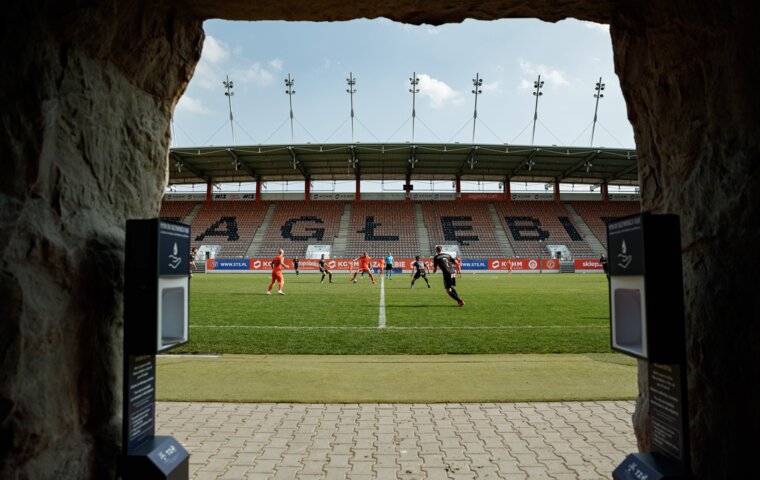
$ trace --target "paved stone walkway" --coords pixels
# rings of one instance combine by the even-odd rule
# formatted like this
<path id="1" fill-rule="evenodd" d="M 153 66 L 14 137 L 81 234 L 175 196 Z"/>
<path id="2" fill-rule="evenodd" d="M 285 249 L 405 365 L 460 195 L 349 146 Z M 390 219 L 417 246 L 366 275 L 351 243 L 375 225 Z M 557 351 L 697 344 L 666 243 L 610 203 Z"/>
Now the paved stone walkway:
<path id="1" fill-rule="evenodd" d="M 251 404 L 157 402 L 157 434 L 174 435 L 190 453 L 190 467 L 192 479 L 310 479 L 538 479 L 610 479 L 612 470 L 636 447 L 631 425 L 632 401 L 609 401 L 605 402 L 438 404 Z"/>

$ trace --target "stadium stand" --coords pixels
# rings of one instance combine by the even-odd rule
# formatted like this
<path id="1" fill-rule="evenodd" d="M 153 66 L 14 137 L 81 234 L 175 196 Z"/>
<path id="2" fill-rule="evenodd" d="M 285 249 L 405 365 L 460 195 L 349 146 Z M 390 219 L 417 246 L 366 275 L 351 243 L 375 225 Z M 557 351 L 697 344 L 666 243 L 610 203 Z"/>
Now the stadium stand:
<path id="1" fill-rule="evenodd" d="M 550 201 L 514 201 L 509 205 L 493 203 L 501 225 L 495 225 L 489 211 L 490 204 L 477 202 L 419 201 L 431 248 L 438 244 L 458 244 L 462 255 L 471 258 L 487 258 L 500 256 L 501 250 L 496 232 L 502 227 L 517 257 L 539 257 L 539 237 L 544 239 L 543 245 L 566 245 L 575 258 L 593 258 L 597 256 L 581 234 L 571 215 L 564 206 Z M 244 257 L 269 207 L 269 202 L 221 201 L 211 203 L 168 201 L 161 204 L 160 217 L 183 222 L 196 206 L 200 206 L 191 223 L 193 237 L 192 246 L 220 245 L 217 256 L 231 258 Z M 373 258 L 384 257 L 389 251 L 397 258 L 412 257 L 419 253 L 419 238 L 415 205 L 397 201 L 363 201 L 352 205 L 350 220 L 346 233 L 346 257 L 355 257 L 367 250 Z M 338 201 L 278 201 L 258 250 L 258 256 L 267 257 L 275 255 L 278 249 L 284 248 L 288 257 L 303 256 L 309 244 L 333 245 L 338 234 L 345 203 Z M 602 245 L 606 248 L 606 221 L 639 212 L 639 202 L 574 201 L 570 203 Z M 540 254 L 547 257 L 548 251 L 544 248 Z"/>
<path id="2" fill-rule="evenodd" d="M 499 254 L 500 250 L 494 230 L 500 226 L 494 226 L 486 203 L 472 202 L 472 203 L 445 201 L 422 202 L 424 220 L 428 231 L 432 249 L 435 245 L 448 244 L 459 244 L 460 254 L 466 258 L 486 258 Z"/>
<path id="3" fill-rule="evenodd" d="M 344 207 L 344 202 L 336 201 L 313 202 L 293 201 L 281 201 L 277 203 L 268 228 L 258 252 L 258 256 L 265 257 L 274 256 L 280 248 L 284 249 L 288 258 L 304 256 L 307 246 L 311 244 L 317 244 L 332 245 L 338 233 L 340 222 Z"/>
<path id="4" fill-rule="evenodd" d="M 384 257 L 390 252 L 395 257 L 412 257 L 419 254 L 418 249 L 417 223 L 413 204 L 408 204 L 401 201 L 365 201 L 353 205 L 349 229 L 347 233 L 347 241 L 346 256 L 352 258 L 356 257 L 366 250 L 372 258 Z"/>
<path id="5" fill-rule="evenodd" d="M 192 234 L 191 243 L 193 247 L 199 247 L 204 244 L 209 245 L 220 245 L 221 250 L 217 253 L 217 257 L 230 258 L 244 257 L 255 233 L 263 219 L 269 204 L 265 202 L 258 203 L 247 201 L 221 201 L 217 202 L 205 203 L 194 217 L 191 223 L 191 230 Z"/>
<path id="6" fill-rule="evenodd" d="M 171 201 L 167 202 L 162 202 L 159 215 L 163 219 L 181 222 L 189 215 L 197 203 L 192 201 Z"/>
<path id="7" fill-rule="evenodd" d="M 500 220 L 516 253 L 520 257 L 539 257 L 539 252 L 546 245 L 566 245 L 575 258 L 595 258 L 595 253 L 584 240 L 571 220 L 569 212 L 563 206 L 551 201 L 521 201 L 511 202 L 509 206 L 502 204 L 496 205 Z M 548 256 L 548 251 L 544 249 L 540 253 L 544 257 Z M 539 244 L 539 239 L 543 240 L 543 245 Z"/>
<path id="8" fill-rule="evenodd" d="M 610 202 L 606 203 L 598 201 L 575 201 L 570 203 L 576 211 L 590 228 L 592 232 L 603 246 L 607 250 L 607 241 L 606 224 L 614 219 L 638 213 L 642 210 L 639 202 Z"/>

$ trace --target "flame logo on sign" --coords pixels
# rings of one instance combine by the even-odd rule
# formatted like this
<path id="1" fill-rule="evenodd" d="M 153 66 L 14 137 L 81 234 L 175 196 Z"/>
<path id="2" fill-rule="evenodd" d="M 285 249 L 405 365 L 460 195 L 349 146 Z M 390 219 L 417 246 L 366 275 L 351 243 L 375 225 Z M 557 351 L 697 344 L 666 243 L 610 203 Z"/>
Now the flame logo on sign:
<path id="1" fill-rule="evenodd" d="M 178 256 L 178 247 L 176 241 L 173 246 L 172 253 L 172 254 L 168 257 L 170 261 L 168 265 L 171 268 L 176 270 L 181 262 L 182 258 Z"/>
<path id="2" fill-rule="evenodd" d="M 632 261 L 632 255 L 627 255 L 627 246 L 624 239 L 622 241 L 620 250 L 622 251 L 617 255 L 618 259 L 618 266 L 622 269 L 627 269 Z"/>

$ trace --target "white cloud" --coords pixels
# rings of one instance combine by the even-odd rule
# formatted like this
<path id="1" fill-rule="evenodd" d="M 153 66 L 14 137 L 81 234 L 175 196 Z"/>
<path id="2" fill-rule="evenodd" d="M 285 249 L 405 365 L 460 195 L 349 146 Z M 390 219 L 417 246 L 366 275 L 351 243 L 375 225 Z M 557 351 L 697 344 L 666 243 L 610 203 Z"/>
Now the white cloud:
<path id="1" fill-rule="evenodd" d="M 230 54 L 229 48 L 225 43 L 220 41 L 209 35 L 205 38 L 203 47 L 201 61 L 205 60 L 211 63 L 215 64 L 223 62 L 229 58 Z"/>
<path id="2" fill-rule="evenodd" d="M 227 61 L 230 57 L 230 50 L 226 43 L 220 41 L 209 35 L 205 39 L 200 60 L 196 67 L 193 79 L 193 83 L 198 86 L 205 89 L 210 89 L 218 87 L 223 79 L 220 72 L 223 63 Z"/>
<path id="3" fill-rule="evenodd" d="M 428 26 L 425 30 L 427 34 L 432 35 L 438 35 L 441 33 L 441 29 L 436 27 Z"/>
<path id="4" fill-rule="evenodd" d="M 585 27 L 592 30 L 595 30 L 609 34 L 609 25 L 607 24 L 603 24 L 592 22 L 582 22 Z"/>
<path id="5" fill-rule="evenodd" d="M 429 105 L 435 109 L 440 109 L 448 102 L 457 103 L 461 101 L 459 93 L 454 90 L 444 82 L 431 77 L 426 74 L 418 74 L 420 95 L 426 96 L 429 100 Z"/>
<path id="6" fill-rule="evenodd" d="M 194 98 L 186 94 L 179 99 L 176 107 L 176 111 L 183 112 L 193 113 L 204 114 L 210 113 L 210 110 L 204 106 L 202 100 Z"/>
<path id="7" fill-rule="evenodd" d="M 281 71 L 283 67 L 284 63 L 282 60 L 278 59 L 273 59 L 268 62 L 269 65 L 272 70 L 277 71 Z"/>
<path id="8" fill-rule="evenodd" d="M 484 83 L 480 89 L 484 92 L 500 92 L 501 90 L 501 82 L 502 81 L 498 80 L 493 82 L 488 83 Z"/>
<path id="9" fill-rule="evenodd" d="M 520 58 L 519 62 L 521 71 L 525 75 L 541 75 L 542 79 L 554 87 L 561 87 L 566 85 L 569 83 L 564 73 L 560 70 L 554 69 L 545 65 L 534 65 Z M 533 80 L 523 78 L 520 83 L 519 88 L 522 89 L 533 88 Z"/>
<path id="10" fill-rule="evenodd" d="M 245 70 L 236 72 L 235 77 L 243 83 L 252 83 L 259 86 L 266 86 L 270 84 L 274 81 L 274 72 L 262 66 L 260 62 L 256 62 L 245 69 Z"/>

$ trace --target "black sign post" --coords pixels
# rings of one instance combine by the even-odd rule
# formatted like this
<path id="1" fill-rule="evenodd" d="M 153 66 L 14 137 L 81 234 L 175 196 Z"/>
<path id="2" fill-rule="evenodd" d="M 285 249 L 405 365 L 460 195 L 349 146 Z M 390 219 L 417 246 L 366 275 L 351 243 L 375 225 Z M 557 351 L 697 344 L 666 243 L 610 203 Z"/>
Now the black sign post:
<path id="1" fill-rule="evenodd" d="M 187 480 L 189 476 L 189 453 L 171 436 L 155 436 L 155 410 L 156 354 L 188 342 L 189 257 L 190 227 L 184 224 L 157 219 L 128 221 L 125 258 L 123 414 L 122 454 L 123 460 L 122 477 L 126 480 Z"/>
<path id="2" fill-rule="evenodd" d="M 613 480 L 660 480 L 689 478 L 688 413 L 686 398 L 686 374 L 682 276 L 679 221 L 676 215 L 654 215 L 643 213 L 619 219 L 608 224 L 610 291 L 611 349 L 647 361 L 651 426 L 651 451 L 631 454 L 613 471 Z"/>

